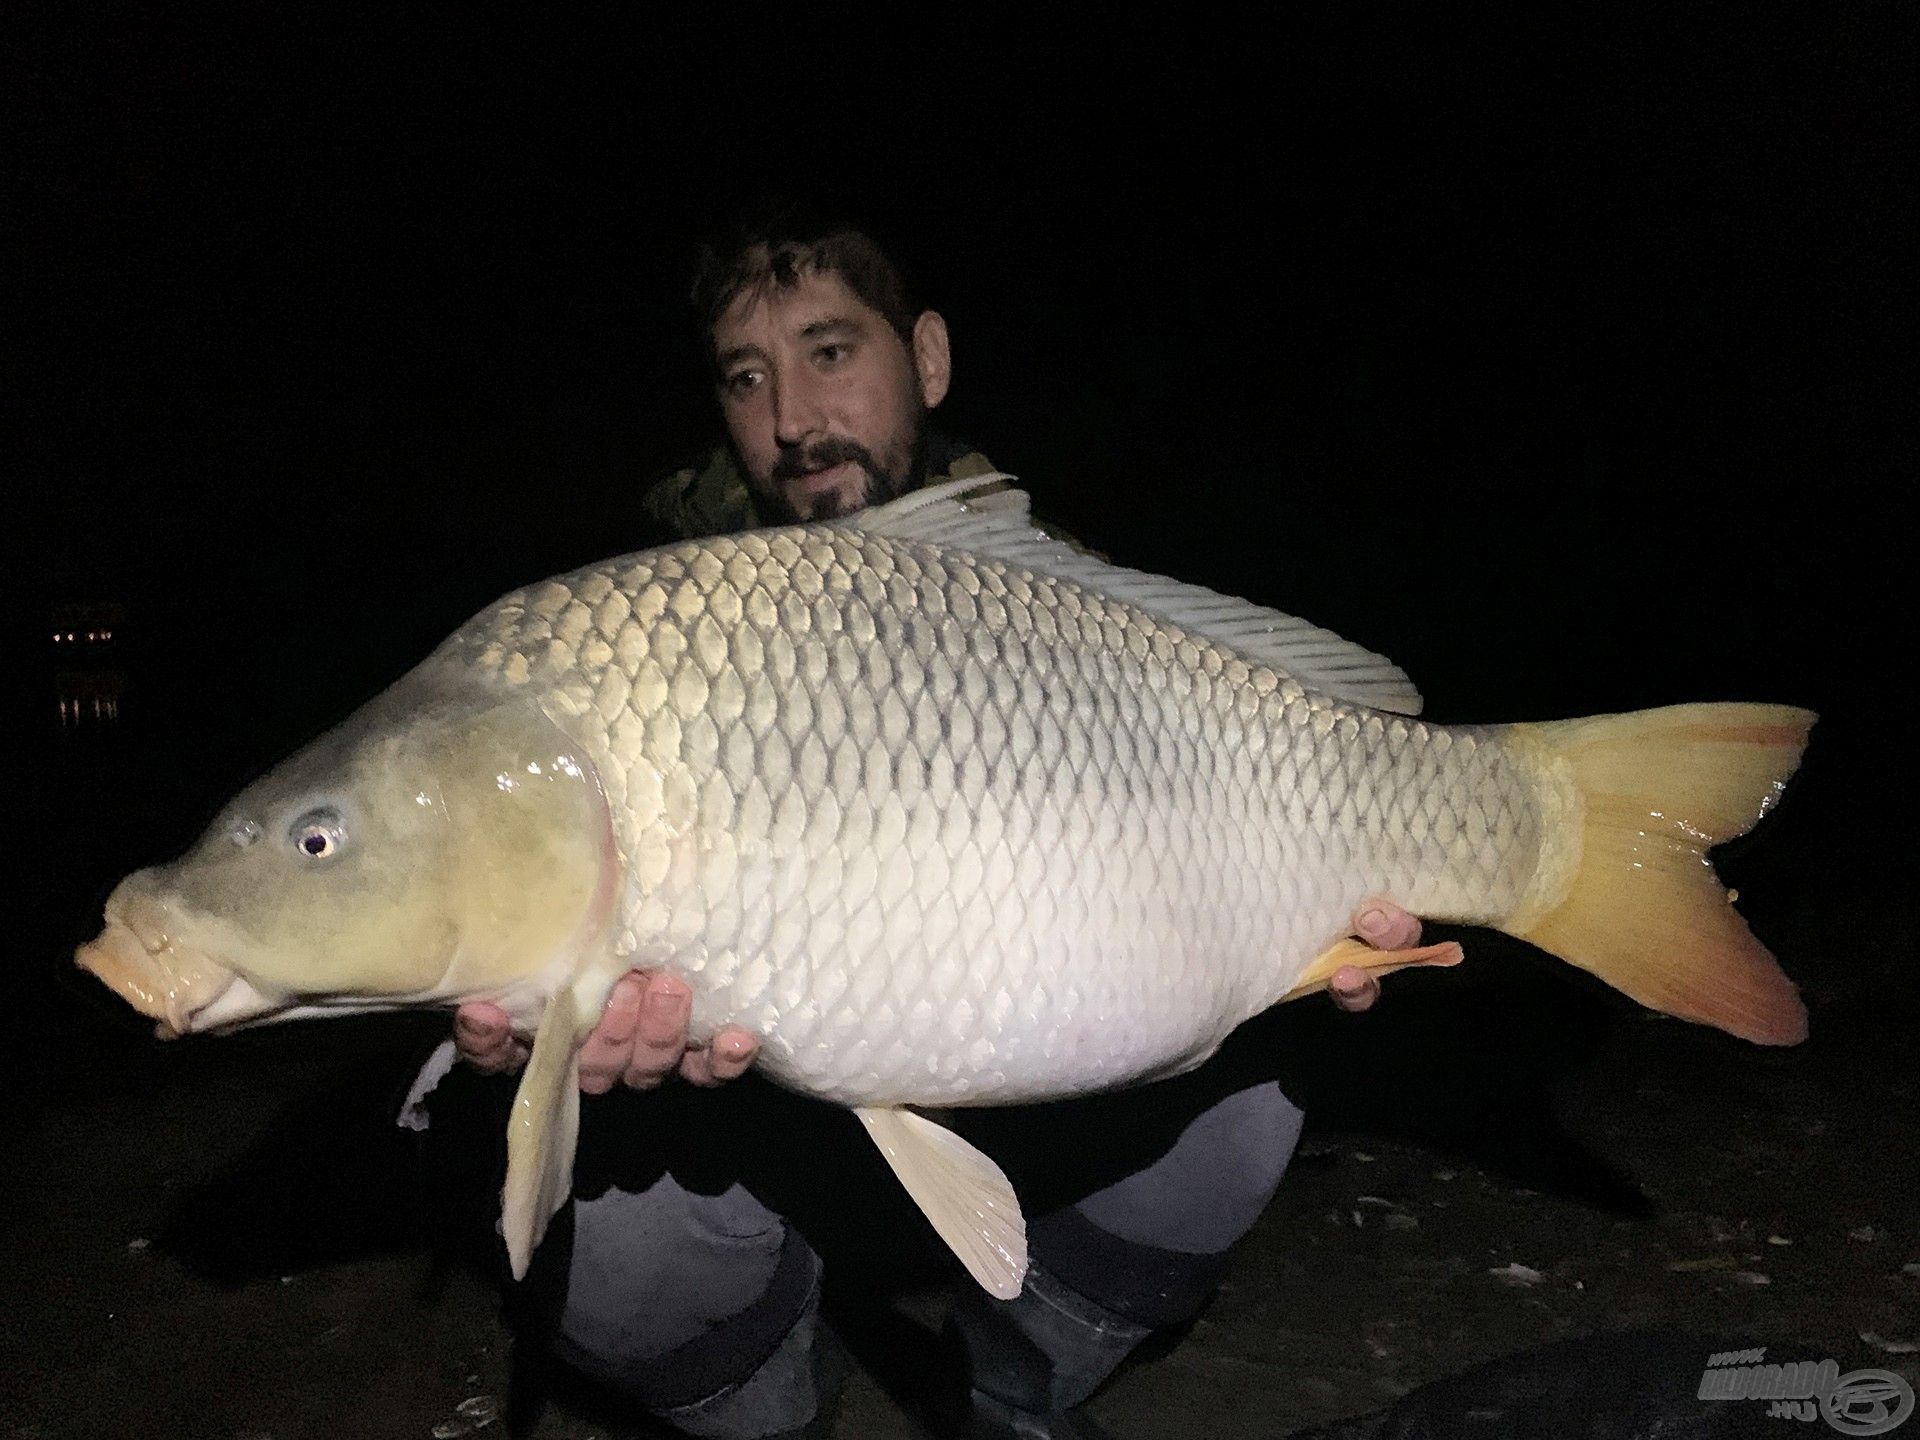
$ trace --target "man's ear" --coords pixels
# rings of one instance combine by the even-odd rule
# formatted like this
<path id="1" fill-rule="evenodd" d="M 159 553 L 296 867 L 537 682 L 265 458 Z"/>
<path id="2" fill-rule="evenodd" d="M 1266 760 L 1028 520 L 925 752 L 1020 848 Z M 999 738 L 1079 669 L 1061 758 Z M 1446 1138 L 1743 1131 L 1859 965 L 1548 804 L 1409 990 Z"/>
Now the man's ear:
<path id="1" fill-rule="evenodd" d="M 921 313 L 915 323 L 912 335 L 912 352 L 922 402 L 929 409 L 936 408 L 947 392 L 951 376 L 951 365 L 947 327 L 943 317 L 932 309 Z"/>

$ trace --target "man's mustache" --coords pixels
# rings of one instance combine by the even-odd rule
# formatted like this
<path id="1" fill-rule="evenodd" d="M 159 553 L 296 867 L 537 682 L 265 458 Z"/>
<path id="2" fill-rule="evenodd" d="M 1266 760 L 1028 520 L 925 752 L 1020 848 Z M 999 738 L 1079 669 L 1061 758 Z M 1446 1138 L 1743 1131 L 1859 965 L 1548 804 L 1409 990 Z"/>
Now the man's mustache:
<path id="1" fill-rule="evenodd" d="M 790 480 L 843 463 L 857 463 L 870 477 L 878 473 L 873 457 L 866 447 L 853 440 L 835 437 L 823 440 L 811 446 L 782 453 L 775 461 L 770 472 L 771 479 L 777 483 Z"/>

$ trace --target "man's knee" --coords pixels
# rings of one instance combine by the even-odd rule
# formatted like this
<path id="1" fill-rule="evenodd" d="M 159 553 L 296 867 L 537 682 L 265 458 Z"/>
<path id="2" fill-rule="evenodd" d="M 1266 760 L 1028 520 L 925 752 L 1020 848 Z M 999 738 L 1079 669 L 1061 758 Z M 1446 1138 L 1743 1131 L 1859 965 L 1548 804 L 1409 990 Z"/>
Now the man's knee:
<path id="1" fill-rule="evenodd" d="M 1167 1251 L 1208 1255 L 1226 1251 L 1251 1228 L 1271 1201 L 1298 1142 L 1304 1117 L 1272 1081 L 1234 1092 L 1205 1109 L 1188 1124 L 1167 1151 L 1141 1170 L 1085 1198 L 1074 1207 L 1087 1221 L 1122 1240 Z"/>
<path id="2" fill-rule="evenodd" d="M 596 1197 L 576 1199 L 536 1258 L 528 1295 L 559 1358 L 657 1412 L 699 1401 L 749 1377 L 775 1353 L 813 1302 L 819 1263 L 798 1234 L 737 1184 L 716 1196 L 691 1192 L 665 1176 L 642 1193 L 609 1189 Z"/>
<path id="3" fill-rule="evenodd" d="M 1168 1149 L 1136 1172 L 1082 1200 L 1039 1217 L 1029 1228 L 1030 1255 L 1065 1289 L 1123 1324 L 1153 1330 L 1184 1324 L 1205 1308 L 1226 1272 L 1232 1246 L 1253 1226 L 1272 1198 L 1299 1137 L 1303 1116 L 1270 1082 L 1238 1091 L 1211 1105 L 1188 1123 Z"/>

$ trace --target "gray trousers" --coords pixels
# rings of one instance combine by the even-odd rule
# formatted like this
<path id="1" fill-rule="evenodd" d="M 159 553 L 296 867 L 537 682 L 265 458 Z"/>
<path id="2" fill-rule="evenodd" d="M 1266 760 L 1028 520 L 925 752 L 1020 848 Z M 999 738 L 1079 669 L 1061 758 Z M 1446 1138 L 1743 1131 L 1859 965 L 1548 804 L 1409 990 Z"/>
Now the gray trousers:
<path id="1" fill-rule="evenodd" d="M 664 1171 L 639 1181 L 581 1188 L 536 1257 L 528 1288 L 558 1356 L 688 1434 L 743 1440 L 795 1431 L 811 1418 L 835 1380 L 820 1373 L 819 1258 L 798 1229 L 740 1183 L 687 1183 Z M 1227 1250 L 1250 1229 L 1271 1199 L 1299 1137 L 1303 1116 L 1270 1081 L 1218 1095 L 1163 1086 L 1088 1103 L 1105 1108 L 1113 1133 L 1141 1131 L 1131 1120 L 1149 1095 L 1172 1093 L 1176 1107 L 1125 1172 L 1080 1192 L 1066 1179 L 1067 1202 L 1029 1218 L 1032 1274 L 1020 1298 L 996 1303 L 969 1287 L 956 1306 L 957 1327 L 972 1361 L 976 1388 L 1001 1389 L 1016 1408 L 1063 1409 L 1087 1397 L 1150 1331 L 1188 1321 L 1207 1304 L 1224 1270 Z M 1066 1106 L 983 1113 L 984 1127 L 1056 1155 L 1096 1145 L 1072 1101 Z M 994 1135 L 968 1128 L 977 1144 L 1006 1163 Z M 1010 1358 L 1005 1338 L 1017 1334 L 1021 1353 Z"/>

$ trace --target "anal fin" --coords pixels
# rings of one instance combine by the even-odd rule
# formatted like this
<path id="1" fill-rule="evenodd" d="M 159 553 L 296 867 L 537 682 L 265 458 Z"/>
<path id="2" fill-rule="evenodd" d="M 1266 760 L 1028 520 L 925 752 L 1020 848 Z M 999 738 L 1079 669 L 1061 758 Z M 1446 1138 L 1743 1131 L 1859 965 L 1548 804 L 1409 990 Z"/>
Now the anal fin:
<path id="1" fill-rule="evenodd" d="M 956 1133 L 912 1111 L 894 1108 L 858 1108 L 856 1114 L 912 1198 L 976 1281 L 998 1299 L 1013 1299 L 1020 1291 L 1027 1269 L 1026 1229 L 1017 1197 L 1003 1172 L 992 1160 Z"/>
<path id="2" fill-rule="evenodd" d="M 1465 954 L 1457 942 L 1408 949 L 1384 950 L 1352 937 L 1346 937 L 1314 959 L 1280 1000 L 1289 1001 L 1328 988 L 1335 973 L 1344 966 L 1353 965 L 1380 975 L 1415 966 L 1450 966 L 1459 963 Z"/>

